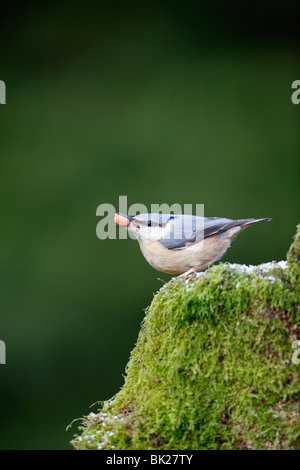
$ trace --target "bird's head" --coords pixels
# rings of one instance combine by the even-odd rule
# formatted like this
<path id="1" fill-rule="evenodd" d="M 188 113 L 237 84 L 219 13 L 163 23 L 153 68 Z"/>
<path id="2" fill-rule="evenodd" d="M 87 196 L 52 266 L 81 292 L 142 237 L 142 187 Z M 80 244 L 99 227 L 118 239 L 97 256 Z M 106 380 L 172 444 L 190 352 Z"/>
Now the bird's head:
<path id="1" fill-rule="evenodd" d="M 138 241 L 145 241 L 158 240 L 167 234 L 170 229 L 172 223 L 173 217 L 172 215 L 155 213 L 150 214 L 140 214 L 136 216 L 132 217 L 119 213 L 115 213 L 115 223 L 119 226 L 126 228 L 131 232 Z"/>

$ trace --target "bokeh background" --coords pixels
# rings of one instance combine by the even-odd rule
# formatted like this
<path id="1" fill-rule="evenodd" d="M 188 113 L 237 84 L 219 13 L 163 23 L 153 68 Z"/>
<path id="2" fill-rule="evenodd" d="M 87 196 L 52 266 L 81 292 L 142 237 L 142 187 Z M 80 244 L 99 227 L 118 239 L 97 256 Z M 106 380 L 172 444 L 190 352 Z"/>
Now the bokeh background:
<path id="1" fill-rule="evenodd" d="M 235 241 L 223 261 L 252 264 L 284 259 L 299 220 L 299 108 L 291 103 L 291 83 L 299 78 L 299 41 L 294 2 L 253 2 L 242 9 L 239 2 L 161 2 L 157 1 L 53 2 L 2 3 L 0 21 L 0 77 L 7 85 L 7 104 L 0 107 L 0 195 L 1 212 L 0 235 L 0 339 L 6 342 L 8 364 L 0 366 L 0 448 L 5 449 L 71 449 L 69 442 L 76 431 L 76 424 L 67 432 L 66 427 L 72 420 L 97 409 L 93 403 L 113 397 L 122 384 L 125 367 L 136 340 L 145 309 L 162 284 L 158 277 L 168 281 L 171 276 L 159 274 L 147 264 L 133 240 L 99 240 L 96 236 L 96 210 L 99 204 L 112 203 L 118 211 L 118 195 L 128 195 L 128 205 L 138 202 L 150 207 L 152 203 L 205 204 L 205 215 L 234 218 L 273 217 L 273 222 L 251 227 Z"/>

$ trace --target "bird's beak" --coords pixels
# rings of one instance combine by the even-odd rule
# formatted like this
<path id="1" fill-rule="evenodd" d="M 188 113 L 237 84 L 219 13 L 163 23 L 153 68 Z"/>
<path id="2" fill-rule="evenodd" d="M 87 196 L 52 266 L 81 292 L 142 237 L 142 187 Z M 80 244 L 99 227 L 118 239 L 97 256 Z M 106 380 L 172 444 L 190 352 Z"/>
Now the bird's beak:
<path id="1" fill-rule="evenodd" d="M 116 213 L 114 219 L 115 223 L 119 226 L 126 227 L 128 227 L 130 223 L 133 219 L 133 218 L 127 215 L 122 214 L 118 213 Z"/>

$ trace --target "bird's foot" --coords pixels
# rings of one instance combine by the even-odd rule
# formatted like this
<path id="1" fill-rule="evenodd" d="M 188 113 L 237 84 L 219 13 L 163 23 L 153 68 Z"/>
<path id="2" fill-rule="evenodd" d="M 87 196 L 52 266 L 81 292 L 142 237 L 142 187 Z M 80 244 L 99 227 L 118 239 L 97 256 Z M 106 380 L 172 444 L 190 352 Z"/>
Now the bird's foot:
<path id="1" fill-rule="evenodd" d="M 190 269 L 178 276 L 178 278 L 185 277 L 196 272 L 195 268 L 190 268 Z"/>
<path id="2" fill-rule="evenodd" d="M 168 281 L 164 281 L 164 280 L 160 278 L 156 278 L 160 281 L 164 283 L 162 284 L 166 284 L 167 282 Z"/>

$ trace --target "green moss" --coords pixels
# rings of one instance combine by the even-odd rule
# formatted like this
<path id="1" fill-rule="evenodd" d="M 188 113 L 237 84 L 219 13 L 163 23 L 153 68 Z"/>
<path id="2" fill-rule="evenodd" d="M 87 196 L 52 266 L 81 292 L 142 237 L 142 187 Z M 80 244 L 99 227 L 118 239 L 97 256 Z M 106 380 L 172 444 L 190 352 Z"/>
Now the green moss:
<path id="1" fill-rule="evenodd" d="M 76 449 L 240 449 L 294 449 L 300 446 L 299 402 L 300 366 L 292 362 L 292 343 L 299 335 L 300 307 L 299 258 L 300 224 L 297 234 L 287 256 L 287 262 L 274 262 L 254 267 L 226 264 L 219 264 L 193 277 L 173 279 L 156 294 L 146 313 L 138 339 L 127 366 L 125 384 L 117 395 L 104 403 L 102 410 L 84 417 L 80 432 L 72 442 Z"/>

